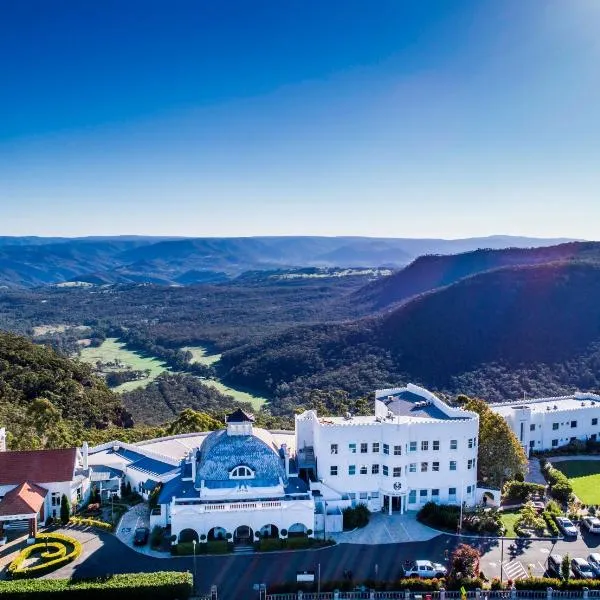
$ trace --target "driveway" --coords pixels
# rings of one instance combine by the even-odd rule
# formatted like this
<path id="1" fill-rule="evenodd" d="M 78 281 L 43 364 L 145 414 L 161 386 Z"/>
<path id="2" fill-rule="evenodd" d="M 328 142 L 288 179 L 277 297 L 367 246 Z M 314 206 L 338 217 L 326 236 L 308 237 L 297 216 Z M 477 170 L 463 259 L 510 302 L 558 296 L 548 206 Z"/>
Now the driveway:
<path id="1" fill-rule="evenodd" d="M 122 517 L 116 529 L 115 534 L 120 541 L 127 546 L 140 553 L 157 558 L 168 558 L 171 556 L 163 552 L 159 552 L 151 549 L 149 543 L 143 546 L 134 546 L 133 541 L 134 533 L 137 527 L 145 527 L 149 528 L 150 511 L 147 503 L 139 503 L 126 512 Z"/>

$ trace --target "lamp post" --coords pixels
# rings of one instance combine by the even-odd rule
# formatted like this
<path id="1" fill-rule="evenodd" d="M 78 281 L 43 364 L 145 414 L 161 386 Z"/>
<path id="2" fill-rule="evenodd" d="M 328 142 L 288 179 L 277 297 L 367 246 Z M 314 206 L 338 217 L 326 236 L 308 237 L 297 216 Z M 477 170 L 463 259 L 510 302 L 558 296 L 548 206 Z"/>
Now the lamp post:
<path id="1" fill-rule="evenodd" d="M 317 584 L 317 598 L 321 597 L 320 596 L 320 592 L 321 572 L 321 567 L 320 563 L 318 563 Z"/>
<path id="2" fill-rule="evenodd" d="M 197 589 L 197 585 L 196 564 L 196 539 L 192 540 L 193 550 L 193 574 L 194 572 L 193 581 L 193 585 L 194 591 L 195 593 Z"/>

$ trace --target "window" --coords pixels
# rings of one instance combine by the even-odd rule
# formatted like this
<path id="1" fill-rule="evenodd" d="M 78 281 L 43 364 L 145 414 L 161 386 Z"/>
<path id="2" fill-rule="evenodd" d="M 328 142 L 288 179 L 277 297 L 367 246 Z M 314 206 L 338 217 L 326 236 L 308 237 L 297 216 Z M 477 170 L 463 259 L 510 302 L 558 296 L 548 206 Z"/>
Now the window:
<path id="1" fill-rule="evenodd" d="M 454 497 L 455 499 L 456 493 L 456 488 L 454 487 L 450 487 L 449 490 L 449 497 Z"/>
<path id="2" fill-rule="evenodd" d="M 338 474 L 338 467 L 336 466 L 330 466 L 330 475 L 333 476 L 337 476 Z"/>
<path id="3" fill-rule="evenodd" d="M 234 479 L 237 478 L 250 478 L 254 476 L 253 472 L 249 467 L 243 466 L 238 466 L 233 469 L 230 473 L 230 478 Z"/>
<path id="4" fill-rule="evenodd" d="M 431 493 L 432 499 L 438 499 L 439 497 L 439 489 L 435 489 L 435 488 L 431 490 Z"/>
<path id="5" fill-rule="evenodd" d="M 388 467 L 387 465 L 383 465 L 382 468 L 382 472 L 384 476 L 388 476 Z"/>
<path id="6" fill-rule="evenodd" d="M 368 499 L 368 493 L 366 492 L 360 492 L 359 494 L 359 498 L 362 500 L 364 500 Z"/>
<path id="7" fill-rule="evenodd" d="M 410 442 L 409 447 L 409 451 L 412 452 L 416 452 L 417 450 L 417 443 L 415 440 L 414 442 Z"/>
<path id="8" fill-rule="evenodd" d="M 357 448 L 356 443 L 349 443 L 349 452 L 352 453 L 356 453 Z"/>
<path id="9" fill-rule="evenodd" d="M 456 471 L 457 465 L 456 461 L 450 461 L 449 466 L 449 470 L 452 471 Z"/>
<path id="10" fill-rule="evenodd" d="M 375 492 L 371 492 L 371 498 L 374 499 L 378 499 L 379 497 L 379 492 L 377 491 L 373 491 Z"/>
<path id="11" fill-rule="evenodd" d="M 393 470 L 393 477 L 401 477 L 401 467 L 394 467 Z"/>
<path id="12" fill-rule="evenodd" d="M 349 465 L 348 470 L 348 474 L 351 475 L 355 475 L 356 470 L 356 466 L 354 465 Z"/>
<path id="13" fill-rule="evenodd" d="M 592 421 L 592 426 L 596 426 L 598 423 L 598 418 L 593 418 Z"/>
<path id="14" fill-rule="evenodd" d="M 360 474 L 363 475 L 367 475 L 368 473 L 368 469 L 367 465 L 361 465 L 360 470 Z"/>
<path id="15" fill-rule="evenodd" d="M 473 459 L 469 459 L 468 462 L 468 469 L 472 469 L 473 468 L 475 464 L 475 460 Z"/>
<path id="16" fill-rule="evenodd" d="M 338 454 L 338 444 L 331 444 L 331 454 Z"/>
<path id="17" fill-rule="evenodd" d="M 379 443 L 373 443 L 372 446 L 372 452 L 375 453 L 379 453 Z"/>
<path id="18" fill-rule="evenodd" d="M 557 439 L 553 439 L 551 443 L 552 445 L 552 447 L 557 447 L 558 445 L 559 440 Z"/>
<path id="19" fill-rule="evenodd" d="M 415 468 L 417 467 L 416 463 L 410 463 L 409 468 L 409 472 L 414 473 L 415 473 L 417 469 Z"/>
<path id="20" fill-rule="evenodd" d="M 530 424 L 530 431 L 535 431 L 535 424 Z"/>
<path id="21" fill-rule="evenodd" d="M 371 468 L 371 473 L 374 475 L 379 474 L 379 464 L 373 464 Z"/>
<path id="22" fill-rule="evenodd" d="M 360 452 L 363 453 L 367 453 L 368 451 L 368 444 L 366 443 L 361 443 L 360 448 Z"/>
<path id="23" fill-rule="evenodd" d="M 450 443 L 450 449 L 452 450 L 456 450 L 458 446 L 457 444 L 457 440 L 451 440 Z"/>
<path id="24" fill-rule="evenodd" d="M 416 502 L 416 490 L 411 490 L 409 493 L 408 503 L 411 504 L 417 503 Z"/>
<path id="25" fill-rule="evenodd" d="M 394 445 L 394 455 L 401 455 L 402 453 L 401 449 L 401 445 Z"/>
<path id="26" fill-rule="evenodd" d="M 389 445 L 387 444 L 383 444 L 383 453 L 389 455 Z"/>
<path id="27" fill-rule="evenodd" d="M 577 422 L 578 421 L 574 420 L 570 422 L 570 427 L 572 428 L 576 428 L 577 426 Z"/>
<path id="28" fill-rule="evenodd" d="M 552 425 L 552 429 L 554 430 L 558 430 L 559 428 L 559 424 L 558 422 L 554 422 Z"/>
<path id="29" fill-rule="evenodd" d="M 440 468 L 440 466 L 439 468 L 440 463 L 436 461 L 432 463 L 432 471 L 437 472 L 439 472 Z"/>
<path id="30" fill-rule="evenodd" d="M 439 440 L 434 440 L 432 443 L 432 449 L 435 451 L 439 451 L 440 447 L 440 443 Z"/>
<path id="31" fill-rule="evenodd" d="M 467 495 L 470 495 L 472 492 L 472 486 L 470 485 L 468 486 L 467 487 L 467 492 L 466 490 Z"/>
<path id="32" fill-rule="evenodd" d="M 428 463 L 426 462 L 421 462 L 421 472 L 427 472 L 428 470 Z"/>
<path id="33" fill-rule="evenodd" d="M 420 491 L 420 496 L 421 500 L 425 498 L 426 499 L 428 495 L 428 491 L 427 489 L 423 489 L 421 490 Z"/>
<path id="34" fill-rule="evenodd" d="M 76 497 L 78 502 L 80 502 L 82 498 L 82 488 L 80 487 L 78 487 L 76 491 Z"/>
<path id="35" fill-rule="evenodd" d="M 421 441 L 421 451 L 428 451 L 429 444 L 428 441 Z"/>
<path id="36" fill-rule="evenodd" d="M 534 448 L 535 444 L 535 441 L 533 440 L 532 439 L 529 443 L 529 447 L 532 448 Z"/>
<path id="37" fill-rule="evenodd" d="M 473 448 L 473 440 L 474 439 L 470 438 L 468 440 L 468 448 L 471 449 Z"/>
<path id="38" fill-rule="evenodd" d="M 60 506 L 60 502 L 61 498 L 59 492 L 52 492 L 51 497 L 51 505 L 54 506 Z"/>

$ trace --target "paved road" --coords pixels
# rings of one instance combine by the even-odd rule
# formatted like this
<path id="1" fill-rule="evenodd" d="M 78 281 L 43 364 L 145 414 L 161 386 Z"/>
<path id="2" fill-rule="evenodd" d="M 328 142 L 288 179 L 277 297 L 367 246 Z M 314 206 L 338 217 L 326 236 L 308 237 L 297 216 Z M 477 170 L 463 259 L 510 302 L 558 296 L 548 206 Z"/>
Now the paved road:
<path id="1" fill-rule="evenodd" d="M 379 579 L 397 579 L 402 562 L 407 559 L 426 558 L 443 562 L 446 549 L 450 552 L 461 541 L 478 547 L 482 553 L 481 569 L 490 578 L 500 575 L 501 543 L 496 539 L 475 539 L 441 535 L 427 542 L 375 545 L 343 544 L 318 550 L 250 555 L 212 556 L 196 557 L 198 590 L 205 593 L 213 583 L 218 586 L 220 599 L 227 600 L 254 598 L 252 587 L 254 583 L 272 584 L 295 580 L 297 570 L 315 570 L 319 563 L 323 580 L 343 579 L 343 569 L 351 570 L 358 581 L 374 577 L 376 564 Z M 52 577 L 88 577 L 127 572 L 167 570 L 186 570 L 193 572 L 193 557 L 165 558 L 154 558 L 136 552 L 109 534 L 100 531 L 98 536 L 86 534 L 83 559 L 54 573 Z M 546 558 L 551 551 L 585 557 L 591 552 L 599 551 L 600 537 L 587 535 L 574 541 L 560 541 L 553 546 L 549 541 L 517 541 L 511 549 L 509 540 L 504 545 L 504 579 L 526 576 L 529 564 L 534 575 L 543 575 Z"/>

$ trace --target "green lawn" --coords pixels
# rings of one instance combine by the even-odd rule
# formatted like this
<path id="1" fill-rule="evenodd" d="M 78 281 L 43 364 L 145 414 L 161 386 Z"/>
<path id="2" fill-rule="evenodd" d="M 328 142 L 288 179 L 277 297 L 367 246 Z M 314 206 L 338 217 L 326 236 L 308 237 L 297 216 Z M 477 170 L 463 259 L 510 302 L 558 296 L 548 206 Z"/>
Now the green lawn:
<path id="1" fill-rule="evenodd" d="M 150 376 L 136 381 L 127 382 L 113 389 L 118 392 L 129 391 L 146 385 L 167 369 L 166 365 L 157 358 L 149 357 L 144 357 L 137 353 L 126 349 L 123 343 L 118 342 L 116 338 L 108 338 L 98 347 L 86 347 L 81 350 L 80 360 L 94 365 L 98 360 L 104 363 L 113 361 L 117 359 L 124 365 L 129 366 L 134 370 L 150 370 Z"/>
<path id="2" fill-rule="evenodd" d="M 584 504 L 600 505 L 600 460 L 596 461 L 568 460 L 568 461 L 552 463 L 554 467 L 562 472 L 569 478 L 575 494 Z"/>
<path id="3" fill-rule="evenodd" d="M 506 529 L 505 537 L 518 537 L 514 530 L 514 526 L 519 516 L 519 511 L 504 511 L 500 513 L 501 515 L 501 519 L 503 524 Z"/>
<path id="4" fill-rule="evenodd" d="M 255 410 L 259 410 L 263 404 L 268 401 L 266 399 L 252 394 L 231 388 L 216 380 L 206 379 L 202 379 L 202 383 L 206 385 L 214 388 L 224 394 L 231 396 L 236 400 L 240 402 L 250 402 Z"/>
<path id="5" fill-rule="evenodd" d="M 201 346 L 188 346 L 181 348 L 184 351 L 190 351 L 192 355 L 191 363 L 196 363 L 203 364 L 209 366 L 220 360 L 222 354 L 209 354 L 205 348 Z"/>

